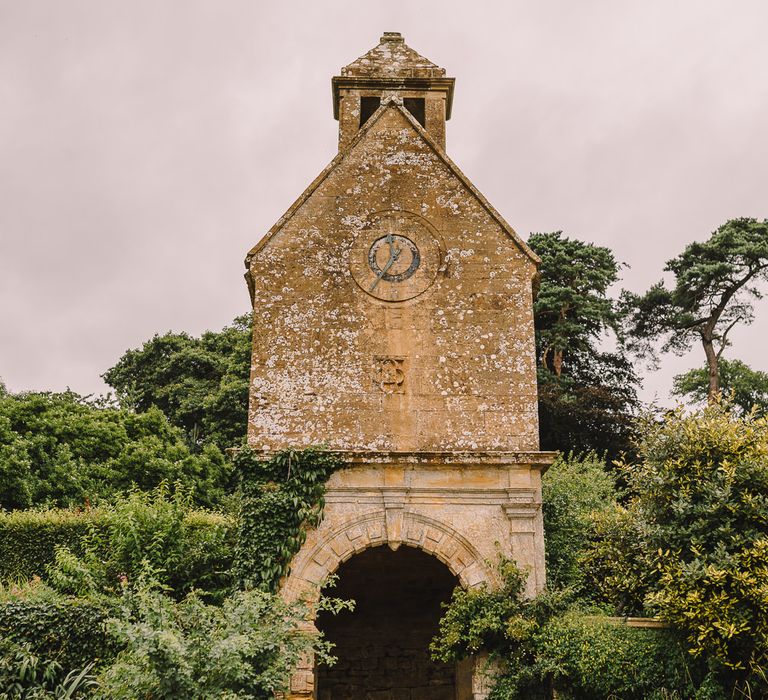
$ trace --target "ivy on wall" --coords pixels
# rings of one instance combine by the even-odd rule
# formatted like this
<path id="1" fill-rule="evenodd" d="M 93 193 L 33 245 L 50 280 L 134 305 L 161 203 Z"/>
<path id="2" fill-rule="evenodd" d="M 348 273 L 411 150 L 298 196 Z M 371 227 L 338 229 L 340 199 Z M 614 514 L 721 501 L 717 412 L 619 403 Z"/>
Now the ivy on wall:
<path id="1" fill-rule="evenodd" d="M 343 464 L 339 457 L 319 448 L 312 447 L 302 450 L 284 450 L 267 457 L 263 452 L 246 448 L 238 451 L 234 458 L 234 465 L 239 482 L 241 498 L 241 512 L 235 557 L 234 571 L 236 580 L 242 588 L 255 588 L 272 592 L 276 591 L 282 578 L 288 574 L 291 560 L 305 541 L 307 530 L 320 522 L 324 505 L 325 484 L 332 473 Z"/>

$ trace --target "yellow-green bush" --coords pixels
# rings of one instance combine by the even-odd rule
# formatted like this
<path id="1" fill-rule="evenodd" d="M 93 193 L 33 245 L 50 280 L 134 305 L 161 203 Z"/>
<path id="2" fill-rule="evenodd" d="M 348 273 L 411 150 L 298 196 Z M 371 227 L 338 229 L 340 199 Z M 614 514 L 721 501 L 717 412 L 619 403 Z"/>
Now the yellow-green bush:
<path id="1" fill-rule="evenodd" d="M 722 679 L 739 693 L 747 688 L 768 696 L 765 669 L 768 665 L 768 595 L 765 582 L 768 575 L 768 419 L 736 414 L 726 405 L 715 404 L 696 412 L 675 411 L 646 429 L 640 448 L 640 460 L 628 470 L 633 509 L 644 540 L 647 558 L 657 573 L 658 581 L 646 596 L 646 603 L 656 614 L 683 632 L 691 654 L 722 666 Z"/>

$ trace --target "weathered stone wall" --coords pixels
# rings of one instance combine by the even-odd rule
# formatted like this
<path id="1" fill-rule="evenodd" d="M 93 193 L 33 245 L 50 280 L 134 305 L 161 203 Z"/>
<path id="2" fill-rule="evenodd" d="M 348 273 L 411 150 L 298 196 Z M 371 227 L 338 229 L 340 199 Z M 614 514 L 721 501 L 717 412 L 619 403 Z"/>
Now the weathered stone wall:
<path id="1" fill-rule="evenodd" d="M 248 279 L 255 312 L 248 437 L 251 446 L 265 451 L 321 444 L 340 453 L 348 463 L 328 481 L 324 519 L 307 536 L 281 589 L 286 600 L 316 600 L 323 580 L 338 570 L 345 584 L 344 564 L 372 550 L 383 552 L 411 548 L 433 556 L 464 588 L 498 584 L 495 566 L 499 556 L 511 557 L 529 571 L 528 594 L 540 592 L 545 581 L 540 477 L 553 455 L 539 452 L 532 288 L 538 259 L 444 153 L 445 125 L 453 98 L 453 80 L 440 68 L 405 45 L 399 34 L 386 32 L 379 45 L 348 66 L 333 80 L 334 108 L 340 124 L 340 153 L 247 257 Z M 307 658 L 292 676 L 289 699 L 370 698 L 381 700 L 486 700 L 489 690 L 489 669 L 482 659 L 469 659 L 458 670 L 434 665 L 425 656 L 429 624 L 416 607 L 410 612 L 396 609 L 408 597 L 359 609 L 356 626 L 335 629 L 341 665 L 334 671 L 318 669 Z M 379 97 L 381 106 L 360 129 L 360 97 Z M 403 99 L 424 98 L 424 129 L 404 107 Z M 423 570 L 388 572 L 382 557 L 382 575 L 401 576 L 415 584 Z M 422 592 L 424 610 L 441 597 Z"/>
<path id="2" fill-rule="evenodd" d="M 255 325 L 249 432 L 251 446 L 277 449 L 289 445 L 325 444 L 332 449 L 396 450 L 536 450 L 538 439 L 531 283 L 536 270 L 535 262 L 482 199 L 427 139 L 401 107 L 391 102 L 371 119 L 350 149 L 341 154 L 250 256 Z M 405 211 L 433 236 L 440 260 L 431 286 L 415 298 L 397 302 L 377 300 L 355 281 L 354 245 L 358 237 L 367 235 L 371 219 L 386 211 Z"/>

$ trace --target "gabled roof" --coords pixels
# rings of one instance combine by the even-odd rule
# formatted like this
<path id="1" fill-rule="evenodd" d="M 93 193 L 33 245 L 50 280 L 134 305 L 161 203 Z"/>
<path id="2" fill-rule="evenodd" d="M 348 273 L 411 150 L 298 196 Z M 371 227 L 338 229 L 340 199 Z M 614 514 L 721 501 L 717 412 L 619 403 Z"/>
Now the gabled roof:
<path id="1" fill-rule="evenodd" d="M 250 262 L 288 222 L 334 170 L 342 163 L 344 159 L 367 134 L 388 109 L 397 109 L 411 126 L 430 147 L 438 157 L 472 194 L 480 204 L 534 264 L 539 265 L 541 261 L 537 255 L 503 218 L 479 191 L 418 122 L 394 97 L 382 104 L 360 130 L 348 147 L 338 154 L 315 179 L 267 233 L 248 253 L 245 260 L 245 265 L 248 270 L 245 276 L 253 298 L 253 282 L 250 275 Z"/>
<path id="2" fill-rule="evenodd" d="M 386 32 L 381 38 L 379 44 L 365 54 L 341 69 L 341 76 L 350 77 L 393 78 L 440 78 L 445 76 L 445 69 L 439 67 L 406 45 L 400 33 L 394 32 Z"/>

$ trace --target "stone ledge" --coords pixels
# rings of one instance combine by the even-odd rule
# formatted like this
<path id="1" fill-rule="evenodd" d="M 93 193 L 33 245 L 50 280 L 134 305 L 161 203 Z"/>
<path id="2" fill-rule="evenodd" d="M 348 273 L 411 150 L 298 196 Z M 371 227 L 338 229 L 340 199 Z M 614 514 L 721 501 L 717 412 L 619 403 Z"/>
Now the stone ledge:
<path id="1" fill-rule="evenodd" d="M 464 468 L 484 468 L 490 466 L 506 466 L 521 465 L 539 468 L 543 471 L 553 463 L 559 453 L 551 451 L 380 451 L 358 450 L 329 450 L 329 452 L 338 456 L 347 463 L 348 467 L 367 466 L 374 464 L 407 466 L 412 465 L 441 467 L 445 465 L 460 466 Z"/>

